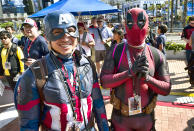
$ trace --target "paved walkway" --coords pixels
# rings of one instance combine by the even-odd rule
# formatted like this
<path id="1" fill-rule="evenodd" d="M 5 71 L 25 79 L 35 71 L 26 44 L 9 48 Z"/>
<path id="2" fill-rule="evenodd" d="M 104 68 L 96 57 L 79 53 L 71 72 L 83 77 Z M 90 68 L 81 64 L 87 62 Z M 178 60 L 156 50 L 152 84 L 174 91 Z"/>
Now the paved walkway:
<path id="1" fill-rule="evenodd" d="M 163 97 L 164 96 L 159 96 L 157 105 L 155 110 L 156 118 L 156 127 L 157 131 L 194 131 L 194 128 L 192 130 L 192 123 L 194 127 L 194 102 L 194 101 L 191 96 L 193 96 L 194 93 L 194 89 L 190 88 L 189 80 L 187 72 L 184 69 L 186 66 L 185 62 L 181 60 L 168 60 L 169 70 L 170 75 L 172 83 L 172 86 L 171 95 Z M 112 105 L 108 103 L 106 105 L 107 115 L 109 119 L 111 116 Z M 174 102 L 175 104 L 172 103 Z"/>

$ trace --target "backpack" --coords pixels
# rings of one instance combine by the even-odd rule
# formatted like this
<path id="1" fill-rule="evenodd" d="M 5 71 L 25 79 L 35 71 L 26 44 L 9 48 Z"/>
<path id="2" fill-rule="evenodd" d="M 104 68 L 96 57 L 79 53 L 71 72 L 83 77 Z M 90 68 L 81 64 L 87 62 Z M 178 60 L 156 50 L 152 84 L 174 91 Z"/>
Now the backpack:
<path id="1" fill-rule="evenodd" d="M 16 44 L 12 44 L 12 46 L 11 46 L 7 60 L 8 61 L 11 63 L 11 69 L 9 69 L 10 76 L 15 77 L 20 71 L 20 65 L 19 60 L 17 54 L 17 46 Z M 0 71 L 1 69 L 0 74 L 3 75 L 4 73 L 4 68 L 3 70 L 1 55 L 0 58 Z M 1 52 L 3 48 L 1 48 L 0 51 Z"/>

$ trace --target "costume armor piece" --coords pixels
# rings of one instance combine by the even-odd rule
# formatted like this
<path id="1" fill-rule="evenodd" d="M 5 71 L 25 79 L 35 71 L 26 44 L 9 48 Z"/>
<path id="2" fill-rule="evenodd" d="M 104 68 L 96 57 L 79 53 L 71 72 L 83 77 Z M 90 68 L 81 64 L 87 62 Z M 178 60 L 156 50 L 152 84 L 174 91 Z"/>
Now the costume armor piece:
<path id="1" fill-rule="evenodd" d="M 139 46 L 143 43 L 144 43 L 145 38 L 147 30 L 148 30 L 148 16 L 144 10 L 142 9 L 136 8 L 134 8 L 130 10 L 127 13 L 126 24 L 126 28 L 125 26 L 127 34 L 127 36 L 126 34 L 127 38 L 128 44 L 134 46 Z"/>
<path id="2" fill-rule="evenodd" d="M 78 33 L 77 22 L 73 15 L 69 13 L 64 13 L 64 11 L 55 11 L 55 12 L 48 14 L 44 19 L 45 32 L 47 40 L 52 41 L 58 40 L 59 39 L 65 35 L 63 34 L 67 34 L 66 33 L 73 37 L 77 37 L 79 36 Z M 64 31 L 65 32 L 61 33 L 58 35 L 57 36 L 52 34 L 53 29 L 57 29 L 55 28 L 63 29 Z M 77 30 L 74 32 L 69 32 L 68 29 L 69 27 L 73 27 Z"/>

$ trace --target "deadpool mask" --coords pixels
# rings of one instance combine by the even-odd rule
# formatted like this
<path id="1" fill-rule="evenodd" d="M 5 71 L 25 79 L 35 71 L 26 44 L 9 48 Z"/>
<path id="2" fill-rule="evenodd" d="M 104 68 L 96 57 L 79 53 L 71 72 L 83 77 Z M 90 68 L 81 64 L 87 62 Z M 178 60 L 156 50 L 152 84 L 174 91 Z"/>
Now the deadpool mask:
<path id="1" fill-rule="evenodd" d="M 148 20 L 148 16 L 144 10 L 139 8 L 134 8 L 132 9 L 127 12 L 126 19 L 126 26 L 125 24 L 126 31 L 127 35 L 126 33 L 127 40 L 129 45 L 136 47 L 141 47 L 142 44 L 144 44 L 146 36 L 148 29 L 148 25 L 149 21 Z"/>

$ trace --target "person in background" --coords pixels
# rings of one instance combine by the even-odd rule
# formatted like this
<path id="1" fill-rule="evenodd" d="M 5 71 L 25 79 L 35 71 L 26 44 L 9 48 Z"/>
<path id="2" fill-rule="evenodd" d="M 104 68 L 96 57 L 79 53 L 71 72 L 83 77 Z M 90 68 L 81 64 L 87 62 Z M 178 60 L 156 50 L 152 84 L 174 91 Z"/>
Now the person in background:
<path id="1" fill-rule="evenodd" d="M 170 77 L 169 72 L 167 66 L 166 59 L 162 52 L 155 48 L 146 44 L 145 43 L 146 34 L 147 32 L 149 23 L 148 18 L 146 11 L 140 8 L 133 8 L 127 11 L 125 20 L 126 20 L 125 26 L 126 30 L 126 34 L 127 42 L 119 44 L 115 47 L 111 47 L 107 53 L 101 73 L 100 78 L 101 84 L 103 88 L 111 88 L 111 97 L 110 101 L 113 106 L 112 115 L 111 117 L 112 127 L 114 131 L 155 131 L 155 126 L 154 109 L 156 105 L 157 97 L 158 94 L 163 95 L 169 95 L 171 88 Z"/>
<path id="2" fill-rule="evenodd" d="M 107 26 L 112 32 L 113 28 L 114 28 L 112 23 L 111 22 L 107 22 Z"/>
<path id="3" fill-rule="evenodd" d="M 91 20 L 91 26 L 90 24 L 89 28 L 97 28 L 98 26 L 97 21 L 97 17 L 92 17 Z"/>
<path id="4" fill-rule="evenodd" d="M 25 44 L 24 47 L 23 51 L 24 53 L 24 57 L 28 60 L 26 61 L 25 62 L 25 70 L 28 67 L 34 62 L 38 59 L 42 58 L 44 56 L 49 53 L 48 46 L 47 42 L 46 42 L 45 38 L 40 35 L 39 36 L 38 29 L 36 23 L 33 19 L 28 18 L 26 19 L 25 19 L 22 25 L 24 28 L 24 32 L 28 38 L 28 39 Z"/>
<path id="5" fill-rule="evenodd" d="M 123 30 L 119 29 L 116 29 L 116 27 L 113 31 L 113 39 L 111 45 L 112 46 L 116 46 L 114 45 L 119 44 L 123 42 L 127 42 L 124 40 L 124 35 Z"/>
<path id="6" fill-rule="evenodd" d="M 21 26 L 20 31 L 21 31 L 23 35 L 19 41 L 18 43 L 18 47 L 19 45 L 22 50 L 23 50 L 23 49 L 25 45 L 26 41 L 28 41 L 28 38 L 24 31 L 24 27 L 22 26 Z"/>
<path id="7" fill-rule="evenodd" d="M 94 63 L 84 55 L 80 54 L 79 50 L 75 50 L 78 44 L 78 40 L 79 34 L 75 17 L 70 13 L 65 12 L 61 11 L 56 11 L 51 13 L 50 13 L 45 16 L 43 22 L 45 26 L 45 34 L 51 48 L 50 53 L 40 60 L 45 60 L 44 68 L 39 67 L 33 68 L 36 64 L 32 64 L 31 68 L 28 68 L 21 78 L 18 82 L 15 91 L 15 103 L 19 116 L 20 126 L 20 130 L 31 131 L 38 131 L 39 127 L 43 129 L 40 131 L 95 131 L 94 126 L 94 116 L 97 123 L 98 131 L 109 131 L 105 108 L 100 89 Z M 48 73 L 48 77 L 45 84 L 41 88 L 42 96 L 38 91 L 36 83 L 36 79 L 32 72 L 32 69 L 38 69 L 38 68 L 42 71 L 46 69 Z"/>
<path id="8" fill-rule="evenodd" d="M 188 41 L 189 43 L 189 39 L 192 33 L 193 30 L 194 32 L 194 16 L 190 16 L 192 17 L 189 17 L 189 24 L 185 27 L 184 28 L 182 32 L 181 38 L 186 42 L 186 48 L 185 46 L 186 53 L 186 57 L 187 63 L 188 65 L 190 55 L 191 53 L 192 48 L 189 44 Z"/>
<path id="9" fill-rule="evenodd" d="M 164 56 L 166 54 L 165 47 L 166 42 L 166 38 L 165 34 L 168 30 L 167 26 L 162 24 L 158 26 L 158 37 L 156 39 L 156 46 L 155 47 L 161 51 L 162 53 L 163 51 Z"/>
<path id="10" fill-rule="evenodd" d="M 188 63 L 187 67 L 185 67 L 185 70 L 188 70 L 188 74 L 190 83 L 191 84 L 190 88 L 194 88 L 194 31 L 193 31 L 188 42 L 190 44 L 188 45 L 192 47 L 192 48 Z"/>
<path id="11" fill-rule="evenodd" d="M 92 35 L 88 32 L 87 31 L 83 22 L 78 22 L 79 37 L 78 40 L 79 43 L 86 54 L 86 56 L 88 56 L 91 60 L 91 55 L 92 55 L 91 51 L 91 47 L 95 45 L 94 39 L 93 39 Z"/>
<path id="12" fill-rule="evenodd" d="M 16 44 L 17 45 L 19 41 L 18 38 L 16 38 L 13 34 L 15 31 L 13 27 L 14 26 L 6 26 L 5 29 L 7 31 L 10 33 L 12 38 L 11 37 L 11 42 Z"/>
<path id="13" fill-rule="evenodd" d="M 88 28 L 88 32 L 92 35 L 93 39 L 95 38 L 94 34 L 95 36 L 95 31 L 98 26 L 97 21 L 97 17 L 92 17 L 91 19 L 91 23 L 89 27 Z M 92 60 L 95 61 L 95 48 L 93 47 L 91 48 L 92 56 Z"/>
<path id="14" fill-rule="evenodd" d="M 150 26 L 149 25 L 148 30 L 146 40 L 145 39 L 146 44 L 150 45 L 154 47 L 156 47 L 156 34 L 154 33 L 153 32 Z"/>
<path id="15" fill-rule="evenodd" d="M 3 45 L 3 47 L 0 51 L 0 79 L 4 79 L 4 78 L 8 81 L 9 85 L 13 91 L 15 87 L 15 86 L 19 76 L 24 72 L 24 62 L 23 64 L 22 60 L 24 57 L 23 53 L 19 46 L 18 46 L 14 43 L 12 43 L 12 36 L 10 32 L 6 31 L 1 31 L 0 34 L 0 38 Z"/>
<path id="16" fill-rule="evenodd" d="M 101 67 L 105 57 L 106 53 L 106 49 L 105 44 L 106 44 L 112 40 L 113 35 L 112 31 L 108 28 L 106 27 L 108 26 L 104 25 L 104 18 L 102 17 L 98 17 L 97 20 L 98 28 L 95 28 L 95 30 L 93 30 L 95 43 L 94 49 L 95 47 L 95 59 L 98 76 L 100 73 Z"/>

